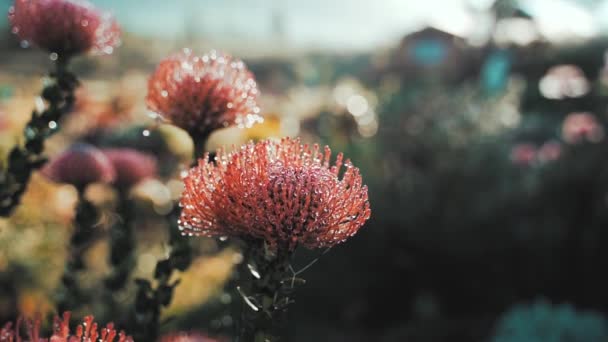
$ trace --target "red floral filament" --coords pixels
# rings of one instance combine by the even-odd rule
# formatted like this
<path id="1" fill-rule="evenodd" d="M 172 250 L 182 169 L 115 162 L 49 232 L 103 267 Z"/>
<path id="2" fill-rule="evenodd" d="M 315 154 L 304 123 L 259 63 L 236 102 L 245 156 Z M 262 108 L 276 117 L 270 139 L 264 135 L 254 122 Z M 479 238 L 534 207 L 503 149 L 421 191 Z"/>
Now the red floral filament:
<path id="1" fill-rule="evenodd" d="M 214 237 L 219 236 L 234 236 L 244 238 L 262 239 L 273 248 L 286 248 L 292 250 L 299 245 L 313 249 L 333 246 L 353 236 L 370 216 L 367 187 L 363 185 L 359 170 L 353 166 L 349 160 L 343 163 L 343 156 L 339 153 L 334 164 L 330 166 L 331 151 L 327 146 L 322 154 L 318 146 L 302 145 L 299 140 L 284 138 L 280 142 L 264 141 L 256 144 L 250 143 L 231 153 L 218 151 L 215 164 L 206 162 L 207 156 L 200 160 L 198 165 L 190 170 L 184 179 L 185 189 L 180 204 L 183 208 L 179 224 L 183 234 Z"/>
<path id="2" fill-rule="evenodd" d="M 18 35 L 20 39 L 30 42 L 42 48 L 60 55 L 70 56 L 90 51 L 100 54 L 111 54 L 114 48 L 120 44 L 120 29 L 116 21 L 108 14 L 97 9 L 87 1 L 83 0 L 16 0 L 14 5 L 9 9 L 9 18 L 12 28 L 12 32 Z"/>
<path id="3" fill-rule="evenodd" d="M 258 89 L 253 76 L 242 61 L 213 51 L 202 56 L 194 56 L 188 48 L 183 51 L 160 62 L 156 70 L 149 80 L 146 101 L 149 109 L 175 125 L 187 131 L 194 136 L 206 135 L 216 129 L 232 125 L 237 125 L 241 127 L 248 127 L 261 120 L 257 103 Z"/>
<path id="4" fill-rule="evenodd" d="M 122 331 L 117 333 L 112 323 L 107 324 L 106 327 L 99 330 L 97 323 L 94 322 L 93 316 L 86 316 L 83 323 L 77 326 L 76 331 L 72 333 L 70 332 L 69 321 L 71 316 L 70 312 L 65 312 L 62 318 L 55 317 L 53 325 L 53 335 L 48 339 L 40 337 L 41 320 L 39 316 L 34 319 L 25 319 L 19 318 L 16 323 L 13 330 L 13 323 L 7 323 L 0 330 L 0 342 L 18 342 L 22 341 L 39 342 L 119 342 L 133 342 L 133 339 Z M 25 322 L 28 339 L 24 340 L 20 334 L 20 325 Z"/>

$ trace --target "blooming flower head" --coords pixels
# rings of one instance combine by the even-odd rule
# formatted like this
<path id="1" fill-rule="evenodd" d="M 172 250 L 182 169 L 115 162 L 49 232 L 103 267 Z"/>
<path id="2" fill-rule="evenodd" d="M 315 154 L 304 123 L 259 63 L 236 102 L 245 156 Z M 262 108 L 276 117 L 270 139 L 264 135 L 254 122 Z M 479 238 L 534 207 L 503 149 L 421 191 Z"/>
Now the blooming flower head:
<path id="1" fill-rule="evenodd" d="M 41 338 L 40 333 L 41 321 L 40 317 L 33 319 L 25 319 L 19 318 L 14 327 L 11 322 L 5 324 L 0 330 L 0 341 L 14 342 L 23 341 L 20 331 L 21 324 L 25 322 L 25 329 L 30 342 L 48 341 L 53 342 L 73 342 L 88 341 L 111 342 L 131 342 L 134 340 L 121 331 L 117 333 L 112 323 L 107 324 L 105 328 L 98 329 L 98 324 L 94 322 L 93 316 L 86 316 L 83 323 L 77 326 L 76 330 L 71 333 L 69 325 L 70 312 L 64 312 L 62 319 L 56 316 L 53 325 L 53 334 L 49 339 Z"/>
<path id="2" fill-rule="evenodd" d="M 322 153 L 317 146 L 302 145 L 299 139 L 285 138 L 278 142 L 268 140 L 256 144 L 250 143 L 233 152 L 218 151 L 215 164 L 206 162 L 207 156 L 199 160 L 198 166 L 193 167 L 184 178 L 185 189 L 180 204 L 183 208 L 179 224 L 183 234 L 205 236 L 231 236 L 265 241 L 270 247 L 293 250 L 299 245 L 313 249 L 333 246 L 354 235 L 370 216 L 367 187 L 363 185 L 359 170 L 348 160 L 343 163 L 343 154 L 338 154 L 335 162 L 330 166 L 331 151 L 327 146 Z"/>
<path id="3" fill-rule="evenodd" d="M 232 125 L 248 127 L 261 120 L 257 104 L 258 88 L 253 76 L 242 61 L 214 51 L 201 56 L 193 55 L 189 48 L 180 53 L 176 54 L 161 61 L 156 70 L 149 80 L 146 102 L 149 109 L 175 125 L 185 130 L 194 137 L 205 137 L 215 129 Z"/>
<path id="4" fill-rule="evenodd" d="M 69 149 L 65 151 L 47 163 L 41 173 L 51 180 L 60 183 L 64 183 L 71 184 L 77 187 L 83 187 L 89 184 L 98 182 L 109 183 L 115 179 L 116 173 L 110 160 L 98 149 L 90 145 L 84 144 L 76 144 Z"/>
<path id="5" fill-rule="evenodd" d="M 152 156 L 130 148 L 114 148 L 112 149 L 104 149 L 102 151 L 112 164 L 116 174 L 114 182 L 119 188 L 128 188 L 145 179 L 154 177 L 157 173 L 157 160 Z"/>
<path id="6" fill-rule="evenodd" d="M 598 142 L 602 140 L 604 136 L 604 129 L 593 114 L 586 112 L 581 112 L 579 113 L 570 113 L 565 119 L 562 125 L 562 138 L 568 143 L 573 144 L 585 141 L 594 142 Z"/>
<path id="7" fill-rule="evenodd" d="M 34 44 L 43 49 L 68 57 L 90 51 L 101 54 L 110 54 L 116 46 L 120 44 L 120 29 L 116 21 L 108 14 L 97 9 L 86 0 L 15 0 L 14 4 L 9 11 L 9 18 L 13 32 L 21 39 Z"/>

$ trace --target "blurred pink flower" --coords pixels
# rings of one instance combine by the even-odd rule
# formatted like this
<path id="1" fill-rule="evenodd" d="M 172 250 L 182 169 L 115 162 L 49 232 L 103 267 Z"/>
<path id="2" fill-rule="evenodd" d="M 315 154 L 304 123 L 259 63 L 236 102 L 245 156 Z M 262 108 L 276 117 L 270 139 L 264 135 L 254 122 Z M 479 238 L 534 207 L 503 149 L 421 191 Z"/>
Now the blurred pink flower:
<path id="1" fill-rule="evenodd" d="M 362 184 L 362 176 L 348 159 L 343 165 L 343 156 L 339 153 L 334 164 L 330 166 L 331 152 L 327 146 L 322 154 L 316 144 L 313 148 L 301 144 L 299 139 L 284 138 L 279 142 L 267 140 L 256 144 L 250 143 L 230 153 L 218 151 L 216 163 L 207 162 L 207 155 L 200 159 L 198 165 L 190 169 L 184 180 L 185 189 L 181 199 L 182 212 L 179 222 L 180 228 L 184 234 L 214 237 L 229 236 L 265 241 L 272 248 L 292 250 L 301 245 L 311 249 L 329 247 L 339 244 L 355 234 L 367 220 L 371 213 L 366 186 Z"/>
<path id="2" fill-rule="evenodd" d="M 91 51 L 100 54 L 111 54 L 114 48 L 120 44 L 120 30 L 119 26 L 112 16 L 95 8 L 92 4 L 85 0 L 15 0 L 14 6 L 9 9 L 9 18 L 13 33 L 23 40 L 34 44 L 41 48 L 67 57 Z"/>
<path id="3" fill-rule="evenodd" d="M 83 187 L 89 184 L 98 182 L 107 183 L 114 181 L 116 173 L 110 160 L 99 150 L 91 145 L 83 144 L 75 144 L 69 149 L 54 158 L 44 166 L 41 173 L 51 180 L 60 183 L 64 183 L 71 184 L 77 187 Z"/>
<path id="4" fill-rule="evenodd" d="M 116 173 L 116 176 L 114 182 L 118 187 L 124 188 L 128 188 L 136 184 L 145 179 L 154 177 L 157 173 L 157 160 L 152 156 L 130 148 L 114 148 L 112 149 L 104 149 L 102 151 L 112 164 Z"/>
<path id="5" fill-rule="evenodd" d="M 512 147 L 510 155 L 510 158 L 513 163 L 520 166 L 528 166 L 532 164 L 536 159 L 537 153 L 537 149 L 535 145 L 528 143 L 519 143 Z"/>
<path id="6" fill-rule="evenodd" d="M 253 74 L 248 70 L 243 62 L 226 55 L 213 51 L 202 56 L 196 56 L 187 48 L 181 53 L 176 54 L 161 61 L 156 70 L 149 80 L 146 102 L 149 109 L 175 125 L 187 131 L 194 137 L 205 137 L 215 129 L 232 125 L 248 127 L 261 120 L 257 104 L 258 90 Z"/>
<path id="7" fill-rule="evenodd" d="M 166 335 L 160 338 L 160 342 L 220 342 L 221 340 L 210 338 L 202 334 L 198 333 L 187 333 L 183 332 L 181 333 L 175 333 Z"/>
<path id="8" fill-rule="evenodd" d="M 556 160 L 561 156 L 561 152 L 562 148 L 560 143 L 552 140 L 544 143 L 538 151 L 538 159 L 542 162 L 548 162 Z"/>
<path id="9" fill-rule="evenodd" d="M 565 142 L 572 144 L 579 143 L 585 141 L 594 142 L 598 142 L 602 140 L 604 136 L 604 130 L 593 114 L 586 112 L 581 112 L 579 113 L 572 113 L 567 116 L 563 122 L 562 127 L 562 137 Z"/>

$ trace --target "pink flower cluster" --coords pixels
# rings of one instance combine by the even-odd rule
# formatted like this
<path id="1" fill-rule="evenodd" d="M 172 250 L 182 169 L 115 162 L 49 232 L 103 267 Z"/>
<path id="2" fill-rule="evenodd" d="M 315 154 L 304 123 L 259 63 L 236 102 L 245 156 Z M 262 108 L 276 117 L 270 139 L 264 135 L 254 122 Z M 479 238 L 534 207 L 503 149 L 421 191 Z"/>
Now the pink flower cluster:
<path id="1" fill-rule="evenodd" d="M 113 183 L 119 188 L 127 189 L 144 179 L 154 177 L 157 173 L 157 163 L 155 158 L 132 149 L 126 148 L 120 148 L 100 150 L 93 146 L 85 144 L 76 144 L 53 159 L 42 169 L 42 174 L 54 182 L 71 184 L 78 187 L 83 187 L 92 183 Z"/>

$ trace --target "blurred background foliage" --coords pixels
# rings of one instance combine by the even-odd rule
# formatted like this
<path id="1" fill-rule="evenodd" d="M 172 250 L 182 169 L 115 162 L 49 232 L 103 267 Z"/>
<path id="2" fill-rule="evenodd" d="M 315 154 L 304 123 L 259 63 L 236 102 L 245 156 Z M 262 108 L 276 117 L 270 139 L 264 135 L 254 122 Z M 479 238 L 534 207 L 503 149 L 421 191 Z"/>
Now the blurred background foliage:
<path id="1" fill-rule="evenodd" d="M 54 155 L 76 140 L 103 146 L 134 146 L 159 158 L 162 169 L 159 178 L 140 185 L 131 192 L 137 200 L 137 276 L 150 277 L 156 260 L 166 253 L 166 222 L 162 219 L 181 190 L 177 176 L 191 155 L 192 143 L 183 131 L 150 120 L 144 104 L 147 76 L 161 58 L 187 45 L 200 53 L 214 47 L 244 58 L 260 84 L 265 122 L 248 130 L 226 129 L 216 133 L 208 143 L 208 150 L 268 137 L 301 136 L 305 141 L 322 143 L 343 152 L 359 166 L 371 193 L 372 219 L 351 241 L 332 250 L 302 275 L 308 280 L 298 293 L 290 314 L 289 341 L 593 341 L 606 337 L 608 244 L 608 172 L 606 131 L 608 96 L 608 1 L 529 0 L 325 1 L 240 1 L 138 1 L 99 0 L 94 3 L 113 10 L 125 31 L 122 47 L 110 58 L 78 59 L 73 69 L 84 78 L 75 112 L 66 119 L 62 131 L 47 143 L 48 155 Z M 18 211 L 10 220 L 0 220 L 0 322 L 20 312 L 49 311 L 63 262 L 77 193 L 71 187 L 52 184 L 35 176 Z M 234 323 L 223 307 L 233 299 L 221 289 L 240 254 L 205 239 L 197 239 L 197 260 L 181 279 L 173 305 L 165 313 L 164 330 L 193 329 L 223 333 Z M 20 129 L 27 120 L 49 62 L 48 57 L 33 49 L 23 49 L 0 19 L 0 154 L 20 140 Z M 107 246 L 101 243 L 89 255 L 91 271 L 83 282 L 93 289 L 106 270 Z M 100 230 L 111 223 L 114 203 L 112 190 L 99 185 L 86 194 L 106 212 Z M 82 310 L 119 321 L 114 312 L 104 312 L 98 298 Z M 119 308 L 133 301 L 133 287 L 114 295 Z M 297 270 L 318 256 L 302 249 L 295 260 Z M 2 0 L 0 8 L 8 8 L 10 1 Z"/>

